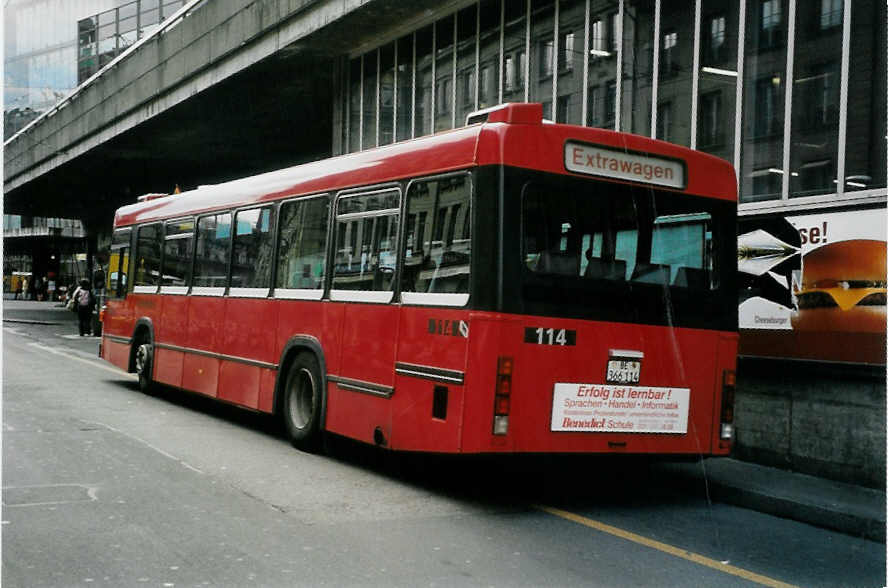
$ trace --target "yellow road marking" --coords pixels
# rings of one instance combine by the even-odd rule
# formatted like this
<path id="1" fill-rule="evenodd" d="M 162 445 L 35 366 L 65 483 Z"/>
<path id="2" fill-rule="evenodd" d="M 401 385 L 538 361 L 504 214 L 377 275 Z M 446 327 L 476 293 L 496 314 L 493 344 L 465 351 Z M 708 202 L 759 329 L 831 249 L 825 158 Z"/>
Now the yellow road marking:
<path id="1" fill-rule="evenodd" d="M 548 513 L 620 538 L 655 549 L 692 562 L 766 586 L 777 588 L 797 588 L 793 585 L 785 583 L 750 571 L 717 561 L 695 553 L 612 526 L 558 508 L 542 505 L 535 505 L 535 508 Z"/>

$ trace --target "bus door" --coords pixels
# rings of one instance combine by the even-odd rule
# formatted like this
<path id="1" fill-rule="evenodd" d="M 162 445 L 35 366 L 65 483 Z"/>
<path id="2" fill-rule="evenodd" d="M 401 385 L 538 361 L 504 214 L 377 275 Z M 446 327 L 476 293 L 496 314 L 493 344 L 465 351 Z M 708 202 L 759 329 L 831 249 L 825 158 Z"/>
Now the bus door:
<path id="1" fill-rule="evenodd" d="M 127 277 L 129 268 L 132 234 L 132 229 L 128 227 L 113 230 L 108 271 L 106 275 L 106 296 L 105 303 L 106 311 L 102 317 L 102 335 L 111 335 L 111 338 L 103 336 L 102 345 L 102 357 L 124 370 L 129 369 L 130 347 L 126 340 L 132 335 L 133 313 L 132 308 L 125 300 L 128 286 Z"/>
<path id="2" fill-rule="evenodd" d="M 398 306 L 392 305 L 395 284 L 400 196 L 400 189 L 394 188 L 342 195 L 338 200 L 334 228 L 334 250 L 330 299 L 343 304 L 343 319 L 339 346 L 338 373 L 328 375 L 327 429 L 368 442 L 387 444 L 391 434 L 391 401 L 394 391 L 394 363 L 399 324 Z"/>
<path id="3" fill-rule="evenodd" d="M 468 302 L 471 253 L 471 175 L 462 172 L 410 182 L 407 192 L 404 256 L 400 277 L 402 308 L 396 367 L 396 394 L 393 401 L 396 420 L 391 444 L 398 449 L 451 452 L 460 449 L 461 418 L 463 413 L 465 368 L 470 326 L 468 311 L 464 308 Z"/>

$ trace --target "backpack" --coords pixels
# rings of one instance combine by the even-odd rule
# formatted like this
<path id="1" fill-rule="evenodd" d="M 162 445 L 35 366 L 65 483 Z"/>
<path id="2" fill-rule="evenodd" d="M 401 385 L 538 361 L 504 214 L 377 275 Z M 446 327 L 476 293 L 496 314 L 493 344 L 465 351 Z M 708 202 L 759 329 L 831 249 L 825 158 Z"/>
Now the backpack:
<path id="1" fill-rule="evenodd" d="M 81 309 L 88 308 L 91 304 L 91 295 L 90 290 L 82 289 L 78 296 L 78 304 Z"/>

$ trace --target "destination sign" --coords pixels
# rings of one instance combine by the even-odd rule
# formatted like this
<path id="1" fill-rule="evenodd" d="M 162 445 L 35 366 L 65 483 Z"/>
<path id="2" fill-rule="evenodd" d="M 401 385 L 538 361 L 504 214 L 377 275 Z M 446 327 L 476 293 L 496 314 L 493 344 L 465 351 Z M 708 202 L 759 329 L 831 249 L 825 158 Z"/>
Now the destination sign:
<path id="1" fill-rule="evenodd" d="M 565 166 L 567 170 L 578 173 L 612 178 L 682 189 L 686 186 L 685 165 L 680 161 L 615 150 L 598 146 L 566 141 L 565 146 Z"/>

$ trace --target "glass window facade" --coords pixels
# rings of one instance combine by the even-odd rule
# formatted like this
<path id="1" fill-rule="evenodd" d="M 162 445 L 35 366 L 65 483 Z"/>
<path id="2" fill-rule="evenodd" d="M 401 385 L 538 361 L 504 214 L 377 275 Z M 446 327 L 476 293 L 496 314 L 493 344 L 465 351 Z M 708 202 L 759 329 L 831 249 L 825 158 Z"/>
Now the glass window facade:
<path id="1" fill-rule="evenodd" d="M 621 97 L 620 130 L 648 136 L 651 136 L 652 106 L 655 102 L 654 90 L 655 4 L 653 0 L 632 0 L 624 3 L 623 8 L 624 15 L 622 33 L 624 41 L 621 46 Z M 604 124 L 590 124 L 590 126 L 603 126 L 607 128 L 616 128 L 616 59 L 609 60 L 611 71 L 607 77 L 605 100 L 607 117 Z M 606 20 L 615 23 L 614 19 L 619 17 L 619 12 L 609 17 L 600 16 Z M 610 28 L 612 35 L 617 35 L 613 23 Z M 675 45 L 669 47 L 670 55 L 674 55 Z M 666 99 L 663 103 L 658 103 L 660 108 L 670 101 Z M 662 133 L 657 133 L 657 138 L 662 138 Z M 671 120 L 667 120 L 667 126 L 671 125 Z"/>
<path id="2" fill-rule="evenodd" d="M 847 89 L 847 109 L 838 113 L 847 117 L 846 143 L 843 154 L 844 174 L 843 188 L 845 192 L 882 188 L 886 186 L 886 123 L 886 57 L 885 3 L 874 0 L 855 0 L 852 4 L 850 27 L 848 80 Z"/>
<path id="3" fill-rule="evenodd" d="M 380 59 L 381 67 L 380 71 L 379 122 L 379 145 L 391 144 L 394 140 L 394 95 L 395 65 L 394 56 L 395 48 L 394 44 L 389 44 L 380 49 Z"/>
<path id="4" fill-rule="evenodd" d="M 31 122 L 42 112 L 49 109 L 74 89 L 79 84 L 78 69 L 80 50 L 78 42 L 78 21 L 84 14 L 97 13 L 121 3 L 113 0 L 81 0 L 74 2 L 67 0 L 8 0 L 3 4 L 4 88 L 4 138 L 7 139 Z M 89 46 L 91 51 L 95 45 L 93 41 Z"/>
<path id="5" fill-rule="evenodd" d="M 435 131 L 447 130 L 454 127 L 454 65 L 455 37 L 454 33 L 455 21 L 455 15 L 451 15 L 436 22 L 435 38 L 436 42 L 435 52 L 436 56 L 435 69 Z"/>
<path id="6" fill-rule="evenodd" d="M 456 116 L 455 120 L 456 126 L 461 126 L 469 113 L 477 109 L 476 91 L 478 48 L 477 32 L 478 12 L 478 5 L 474 4 L 464 9 L 458 13 L 457 24 L 457 60 L 456 83 Z"/>
<path id="7" fill-rule="evenodd" d="M 696 139 L 696 148 L 733 162 L 735 158 L 734 140 L 735 133 L 738 68 L 737 51 L 738 38 L 736 33 L 739 19 L 739 3 L 720 0 L 702 0 L 701 5 L 701 36 L 699 40 L 699 66 Z M 729 36 L 728 30 L 735 32 Z"/>
<path id="8" fill-rule="evenodd" d="M 689 0 L 674 2 L 649 0 L 483 0 L 451 10 L 443 9 L 423 27 L 350 60 L 346 96 L 338 101 L 346 107 L 349 152 L 377 145 L 376 121 L 380 119 L 380 144 L 390 140 L 390 104 L 397 104 L 397 141 L 462 125 L 467 113 L 503 102 L 532 101 L 544 104 L 544 116 L 558 122 L 612 129 L 645 135 L 696 148 L 732 162 L 737 167 L 741 204 L 781 201 L 785 206 L 809 197 L 827 198 L 886 187 L 886 89 L 885 4 L 872 0 Z M 377 90 L 377 64 L 381 63 L 381 90 Z M 397 69 L 396 83 L 388 72 Z"/>

